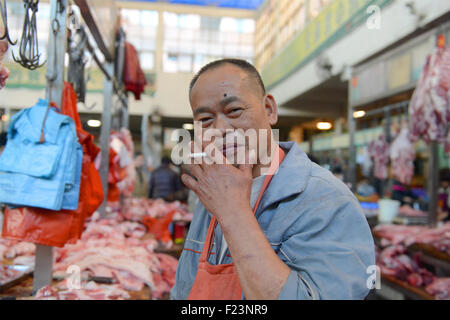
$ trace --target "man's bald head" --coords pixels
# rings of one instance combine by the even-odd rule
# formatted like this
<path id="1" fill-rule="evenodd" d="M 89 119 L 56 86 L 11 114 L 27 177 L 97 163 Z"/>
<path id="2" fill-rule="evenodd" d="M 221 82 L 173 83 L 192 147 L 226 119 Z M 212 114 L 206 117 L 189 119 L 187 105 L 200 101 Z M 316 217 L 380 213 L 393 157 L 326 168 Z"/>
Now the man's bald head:
<path id="1" fill-rule="evenodd" d="M 253 81 L 256 89 L 260 90 L 262 95 L 266 95 L 266 90 L 263 82 L 261 77 L 259 73 L 253 65 L 248 62 L 244 60 L 238 59 L 222 59 L 220 60 L 214 61 L 204 66 L 196 75 L 192 80 L 190 86 L 189 94 L 191 94 L 194 87 L 201 75 L 211 70 L 216 69 L 227 64 L 230 64 L 237 67 L 243 71 L 248 75 L 250 81 Z"/>

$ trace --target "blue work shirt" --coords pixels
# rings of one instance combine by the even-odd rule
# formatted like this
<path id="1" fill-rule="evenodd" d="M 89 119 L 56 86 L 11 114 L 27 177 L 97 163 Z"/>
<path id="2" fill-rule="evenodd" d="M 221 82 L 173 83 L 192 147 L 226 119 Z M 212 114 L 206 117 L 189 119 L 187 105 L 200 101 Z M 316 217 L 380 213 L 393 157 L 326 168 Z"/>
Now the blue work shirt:
<path id="1" fill-rule="evenodd" d="M 368 271 L 369 267 L 375 265 L 375 247 L 369 226 L 359 203 L 348 187 L 327 170 L 311 162 L 304 152 L 294 142 L 280 143 L 280 147 L 285 151 L 286 156 L 268 188 L 264 194 L 256 214 L 257 221 L 278 257 L 292 270 L 279 295 L 279 300 L 318 299 L 364 299 L 369 293 L 368 279 L 371 275 Z M 171 291 L 171 299 L 184 300 L 188 298 L 197 272 L 198 263 L 212 215 L 199 202 L 185 242 L 185 246 L 178 264 L 175 284 Z M 216 265 L 222 239 L 222 233 L 218 224 L 215 231 L 209 263 Z M 233 262 L 228 250 L 227 255 L 221 263 L 225 264 Z"/>

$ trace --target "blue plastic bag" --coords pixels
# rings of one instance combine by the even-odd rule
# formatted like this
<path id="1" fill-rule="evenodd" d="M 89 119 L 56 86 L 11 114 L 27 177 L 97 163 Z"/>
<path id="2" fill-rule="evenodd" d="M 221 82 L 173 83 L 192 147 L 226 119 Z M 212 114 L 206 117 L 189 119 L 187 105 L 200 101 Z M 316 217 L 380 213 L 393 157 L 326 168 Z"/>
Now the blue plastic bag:
<path id="1" fill-rule="evenodd" d="M 48 101 L 40 99 L 36 105 L 31 108 L 23 110 L 13 116 L 8 132 L 8 142 L 0 158 L 0 202 L 14 206 L 26 206 L 42 208 L 52 210 L 71 209 L 75 210 L 78 204 L 82 151 L 81 156 L 74 122 L 70 117 L 60 114 L 50 107 L 44 130 L 45 143 L 40 142 L 42 124 L 47 110 Z"/>

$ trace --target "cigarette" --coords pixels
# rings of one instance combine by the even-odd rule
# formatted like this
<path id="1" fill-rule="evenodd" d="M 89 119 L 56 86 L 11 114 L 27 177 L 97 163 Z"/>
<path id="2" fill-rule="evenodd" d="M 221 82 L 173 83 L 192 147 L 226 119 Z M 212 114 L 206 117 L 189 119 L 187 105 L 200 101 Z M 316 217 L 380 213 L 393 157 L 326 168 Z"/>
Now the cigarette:
<path id="1" fill-rule="evenodd" d="M 207 157 L 207 154 L 205 153 L 193 153 L 189 155 L 189 158 L 200 158 Z"/>

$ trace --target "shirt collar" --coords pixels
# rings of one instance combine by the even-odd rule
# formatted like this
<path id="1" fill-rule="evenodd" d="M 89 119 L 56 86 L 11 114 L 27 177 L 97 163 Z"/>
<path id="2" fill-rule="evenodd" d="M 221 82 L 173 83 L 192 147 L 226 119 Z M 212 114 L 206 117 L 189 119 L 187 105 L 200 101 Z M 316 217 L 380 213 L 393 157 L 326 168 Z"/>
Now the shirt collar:
<path id="1" fill-rule="evenodd" d="M 278 144 L 285 151 L 286 155 L 278 171 L 273 178 L 264 195 L 258 208 L 257 213 L 262 211 L 269 206 L 282 200 L 298 194 L 302 193 L 306 187 L 308 182 L 312 166 L 311 162 L 307 156 L 295 142 L 282 142 Z"/>

